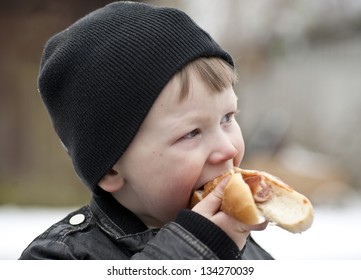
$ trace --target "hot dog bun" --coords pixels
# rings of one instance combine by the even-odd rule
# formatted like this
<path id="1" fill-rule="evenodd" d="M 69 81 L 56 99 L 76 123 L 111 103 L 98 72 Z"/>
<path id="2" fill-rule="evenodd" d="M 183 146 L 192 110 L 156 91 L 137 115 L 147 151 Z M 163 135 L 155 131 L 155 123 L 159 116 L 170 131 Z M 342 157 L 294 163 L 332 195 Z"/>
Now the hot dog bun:
<path id="1" fill-rule="evenodd" d="M 225 176 L 230 176 L 224 191 L 221 207 L 221 211 L 225 212 L 243 223 L 251 225 L 258 224 L 266 220 L 290 232 L 295 233 L 306 231 L 312 225 L 314 214 L 312 205 L 308 199 L 303 195 L 297 192 L 291 187 L 276 177 L 268 173 L 255 170 L 247 170 L 236 168 L 224 174 L 205 184 L 204 190 L 198 190 L 193 194 L 190 205 L 191 208 L 211 192 Z"/>

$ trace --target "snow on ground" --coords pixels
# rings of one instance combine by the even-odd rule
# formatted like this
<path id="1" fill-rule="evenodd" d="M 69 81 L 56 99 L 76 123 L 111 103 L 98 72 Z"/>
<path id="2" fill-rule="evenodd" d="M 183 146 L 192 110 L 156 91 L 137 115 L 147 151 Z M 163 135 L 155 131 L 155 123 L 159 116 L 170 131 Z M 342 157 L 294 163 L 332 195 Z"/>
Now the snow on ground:
<path id="1" fill-rule="evenodd" d="M 352 260 L 361 259 L 361 243 L 358 238 L 361 236 L 361 202 L 352 206 L 342 208 L 320 207 L 315 209 L 315 218 L 313 226 L 307 231 L 301 234 L 292 234 L 271 225 L 263 232 L 252 232 L 253 238 L 272 254 L 276 259 L 283 260 L 306 260 L 310 259 L 337 260 L 345 259 Z M 0 259 L 5 260 L 17 259 L 25 247 L 39 234 L 46 230 L 48 227 L 62 218 L 73 209 L 63 208 L 58 209 L 48 208 L 24 208 L 12 206 L 4 206 L 0 208 Z"/>
<path id="2" fill-rule="evenodd" d="M 361 203 L 352 207 L 344 208 L 316 208 L 314 222 L 311 228 L 306 232 L 299 234 L 292 234 L 281 229 L 275 226 L 269 226 L 265 232 L 256 232 L 252 233 L 253 237 L 259 243 L 277 259 L 288 260 L 345 260 L 361 260 L 361 243 L 359 239 L 361 235 Z"/>

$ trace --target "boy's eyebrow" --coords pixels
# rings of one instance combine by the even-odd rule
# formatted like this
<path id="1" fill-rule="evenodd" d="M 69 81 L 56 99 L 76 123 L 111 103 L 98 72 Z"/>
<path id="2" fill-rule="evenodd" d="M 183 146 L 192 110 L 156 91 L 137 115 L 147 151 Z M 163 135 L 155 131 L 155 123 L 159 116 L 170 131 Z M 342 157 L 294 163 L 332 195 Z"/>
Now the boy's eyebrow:
<path id="1" fill-rule="evenodd" d="M 187 113 L 183 114 L 177 118 L 175 122 L 173 122 L 175 127 L 179 128 L 179 127 L 188 125 L 189 124 L 205 122 L 210 118 L 205 115 L 201 113 L 203 112 L 193 113 L 188 112 L 188 115 Z"/>
<path id="2" fill-rule="evenodd" d="M 205 123 L 209 120 L 209 116 L 208 116 L 201 111 L 199 112 L 192 112 L 188 111 L 176 118 L 176 121 L 172 123 L 173 124 L 169 126 L 175 129 L 174 130 L 180 129 L 182 126 L 186 128 L 187 125 L 190 125 L 194 123 Z M 236 111 L 238 110 L 237 101 L 238 103 L 238 98 L 236 95 L 234 101 L 236 104 Z"/>
<path id="3" fill-rule="evenodd" d="M 207 122 L 209 120 L 209 116 L 208 116 L 201 111 L 195 111 L 189 110 L 191 111 L 183 111 L 177 115 L 174 115 L 174 111 L 170 114 L 174 116 L 170 118 L 168 122 L 166 122 L 168 126 L 167 130 L 171 132 L 171 131 L 184 127 L 193 123 Z M 223 101 L 229 103 L 223 107 L 225 111 L 229 110 L 229 112 L 225 112 L 225 113 L 229 113 L 233 110 L 237 111 L 238 109 L 238 96 L 234 93 L 231 98 L 225 101 Z M 165 109 L 163 106 L 162 104 L 163 109 Z"/>
<path id="4" fill-rule="evenodd" d="M 187 133 L 189 129 L 195 129 L 194 125 L 198 125 L 202 123 L 206 123 L 209 119 L 205 114 L 199 113 L 198 114 L 194 113 L 188 114 L 186 113 L 174 118 L 168 122 L 164 123 L 164 125 L 167 129 L 168 133 L 173 137 L 177 137 L 182 136 L 178 134 Z"/>

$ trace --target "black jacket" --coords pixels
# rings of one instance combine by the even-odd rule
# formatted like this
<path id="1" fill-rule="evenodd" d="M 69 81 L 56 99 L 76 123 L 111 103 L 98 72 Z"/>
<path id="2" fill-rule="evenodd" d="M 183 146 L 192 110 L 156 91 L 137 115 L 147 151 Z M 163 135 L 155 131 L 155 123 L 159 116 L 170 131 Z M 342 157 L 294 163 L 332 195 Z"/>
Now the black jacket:
<path id="1" fill-rule="evenodd" d="M 148 229 L 143 222 L 131 212 L 118 203 L 111 195 L 102 194 L 101 196 L 94 196 L 90 204 L 73 212 L 39 236 L 26 248 L 20 257 L 22 259 L 101 259 L 109 260 L 118 259 L 239 259 L 273 259 L 270 255 L 265 251 L 250 237 L 244 249 L 240 252 L 235 243 L 217 226 L 205 218 L 192 211 L 184 209 L 179 214 L 175 221 L 167 224 L 160 229 Z"/>

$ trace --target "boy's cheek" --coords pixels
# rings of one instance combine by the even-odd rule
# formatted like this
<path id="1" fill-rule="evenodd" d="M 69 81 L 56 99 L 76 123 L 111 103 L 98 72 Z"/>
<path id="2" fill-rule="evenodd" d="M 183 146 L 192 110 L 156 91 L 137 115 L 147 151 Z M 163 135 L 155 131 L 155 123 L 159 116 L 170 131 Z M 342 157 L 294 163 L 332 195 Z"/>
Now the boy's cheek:
<path id="1" fill-rule="evenodd" d="M 184 162 L 183 167 L 175 165 L 175 169 L 173 173 L 174 175 L 172 179 L 172 180 L 178 187 L 182 189 L 184 194 L 186 195 L 190 195 L 190 194 L 194 189 L 198 187 L 197 185 L 200 179 L 200 177 L 203 171 L 204 164 L 199 163 L 195 160 L 189 159 Z"/>

